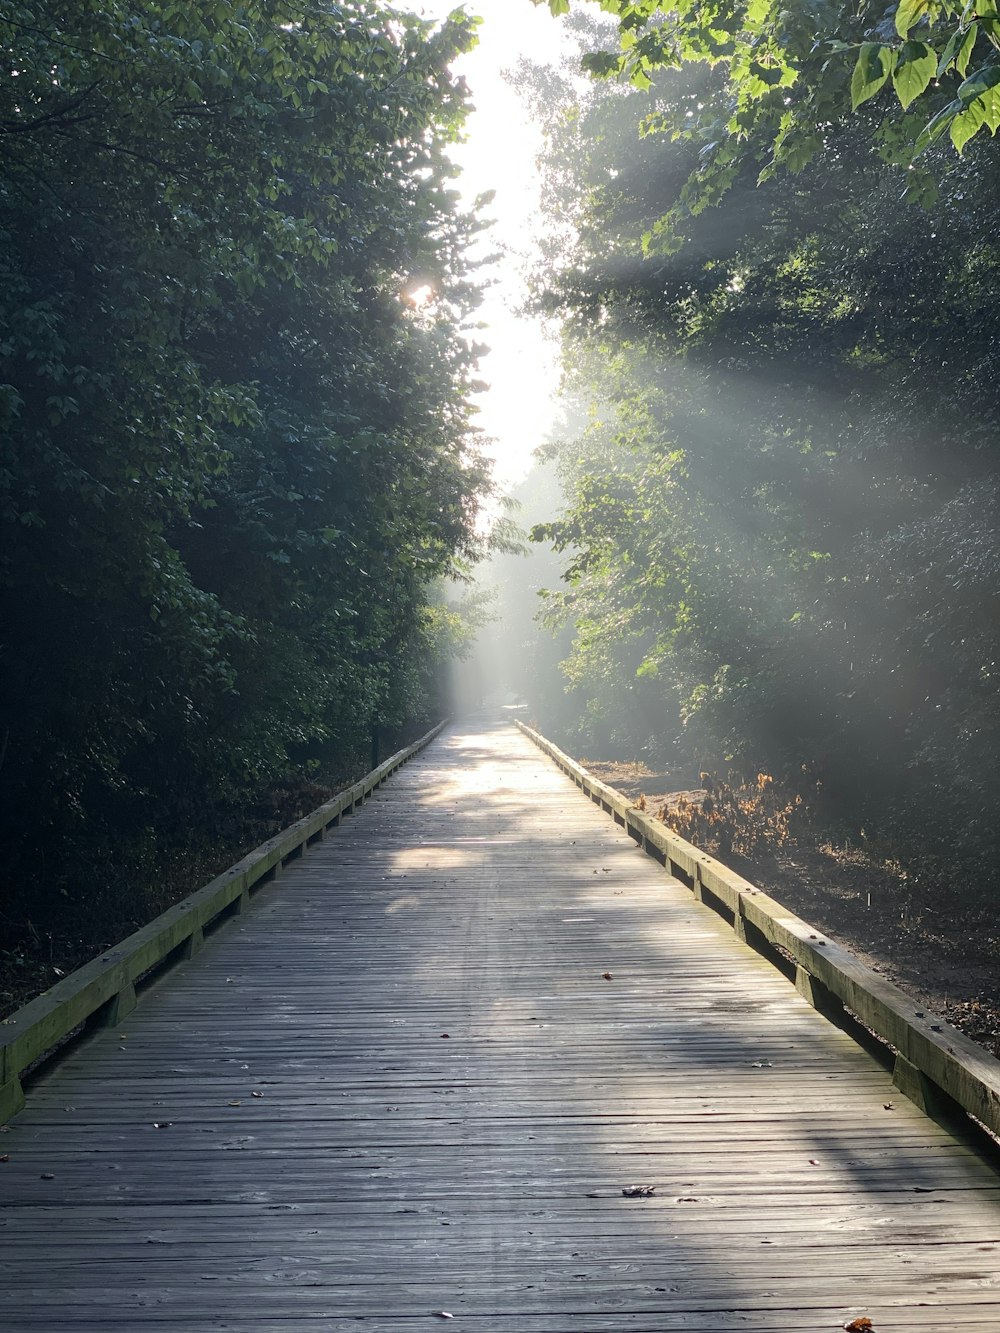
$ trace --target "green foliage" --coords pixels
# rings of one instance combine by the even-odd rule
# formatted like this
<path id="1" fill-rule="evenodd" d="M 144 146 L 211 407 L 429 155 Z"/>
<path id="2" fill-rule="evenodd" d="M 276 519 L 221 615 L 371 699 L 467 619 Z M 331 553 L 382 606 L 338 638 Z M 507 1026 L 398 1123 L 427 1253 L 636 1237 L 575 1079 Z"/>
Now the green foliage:
<path id="1" fill-rule="evenodd" d="M 214 804 L 276 779 L 311 757 L 357 748 L 371 730 L 427 709 L 438 637 L 427 632 L 434 581 L 477 554 L 476 510 L 488 480 L 463 406 L 475 367 L 464 325 L 477 299 L 461 253 L 476 223 L 457 211 L 444 147 L 461 133 L 465 96 L 448 63 L 474 40 L 472 21 L 458 15 L 440 27 L 369 0 L 305 7 L 275 0 L 188 5 L 161 0 L 57 0 L 8 6 L 0 18 L 0 574 L 5 607 L 0 674 L 0 801 L 24 858 L 45 837 L 55 858 L 68 839 L 128 836 L 138 829 L 211 819 Z M 402 297 L 415 275 L 435 286 L 436 303 L 418 313 Z"/>
<path id="2" fill-rule="evenodd" d="M 893 82 L 896 93 L 904 110 L 919 96 L 923 93 L 936 75 L 938 60 L 934 51 L 924 43 L 905 41 L 893 73 Z"/>
<path id="3" fill-rule="evenodd" d="M 872 97 L 884 86 L 891 75 L 895 75 L 897 55 L 889 46 L 874 42 L 867 42 L 862 44 L 852 77 L 851 90 L 852 109 L 856 109 L 860 105 Z"/>
<path id="4" fill-rule="evenodd" d="M 550 107 L 546 205 L 563 238 L 535 277 L 539 304 L 567 319 L 566 386 L 590 424 L 558 448 L 567 509 L 532 534 L 563 552 L 563 585 L 546 598 L 550 623 L 574 635 L 564 670 L 592 744 L 716 771 L 731 763 L 815 788 L 824 813 L 926 852 L 941 840 L 960 845 L 966 866 L 995 878 L 996 835 L 987 818 L 1000 793 L 986 750 L 996 743 L 1000 698 L 995 677 L 1000 516 L 996 506 L 998 408 L 989 365 L 1000 322 L 994 294 L 1000 275 L 991 233 L 1000 169 L 980 142 L 941 160 L 940 189 L 917 208 L 900 209 L 900 192 L 918 181 L 898 166 L 897 145 L 871 103 L 827 130 L 813 160 L 759 184 L 756 163 L 734 160 L 728 187 L 665 252 L 642 239 L 687 193 L 697 159 L 689 138 L 635 133 L 645 116 L 676 125 L 713 94 L 717 73 L 684 67 L 656 73 L 650 96 L 600 83 L 584 94 L 549 79 L 550 92 L 572 102 Z"/>
<path id="5" fill-rule="evenodd" d="M 684 198 L 647 233 L 647 247 L 670 252 L 686 219 L 713 203 L 743 169 L 754 168 L 765 180 L 782 167 L 796 173 L 824 149 L 831 129 L 874 99 L 879 118 L 870 127 L 885 142 L 892 138 L 896 163 L 906 166 L 917 162 L 947 129 L 958 153 L 984 127 L 995 133 L 1000 112 L 993 91 L 1000 47 L 1000 20 L 993 0 L 970 0 L 964 7 L 949 0 L 905 0 L 887 11 L 881 3 L 846 4 L 836 0 L 742 0 L 736 5 L 681 0 L 589 0 L 617 20 L 617 40 L 603 27 L 599 50 L 586 52 L 582 64 L 593 75 L 648 90 L 660 71 L 702 64 L 717 72 L 706 95 L 680 119 L 658 109 L 652 122 L 658 131 L 690 140 L 700 150 Z M 559 3 L 551 12 L 568 14 L 569 4 Z M 973 84 L 966 78 L 975 55 Z M 878 95 L 891 86 L 896 99 Z M 919 163 L 921 176 L 936 167 Z M 927 193 L 924 188 L 912 191 L 911 200 Z"/>

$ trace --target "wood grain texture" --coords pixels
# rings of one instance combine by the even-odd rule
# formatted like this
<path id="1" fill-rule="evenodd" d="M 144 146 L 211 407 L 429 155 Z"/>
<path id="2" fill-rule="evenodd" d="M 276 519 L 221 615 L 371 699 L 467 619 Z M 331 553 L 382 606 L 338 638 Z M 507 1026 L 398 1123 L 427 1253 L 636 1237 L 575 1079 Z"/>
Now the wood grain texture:
<path id="1" fill-rule="evenodd" d="M 738 874 L 633 805 L 625 796 L 597 779 L 540 734 L 518 722 L 518 728 L 545 752 L 593 801 L 623 825 L 643 848 L 690 878 L 695 899 L 703 902 L 706 889 L 730 917 L 739 939 L 748 940 L 751 930 L 765 949 L 775 946 L 797 966 L 796 988 L 821 1012 L 845 1011 L 898 1053 L 894 1080 L 898 1089 L 928 1111 L 968 1112 L 1000 1138 L 1000 1062 L 933 1012 L 918 1010 L 906 994 Z"/>
<path id="2" fill-rule="evenodd" d="M 881 1333 L 1000 1329 L 1000 1180 L 990 1165 L 899 1095 L 888 1075 L 705 906 L 650 859 L 510 725 L 486 722 L 452 727 L 279 880 L 116 1026 L 95 1032 L 40 1080 L 0 1143 L 0 1281 L 4 1333 L 44 1330 L 281 1333 L 416 1333 L 452 1322 L 485 1333 L 827 1333 L 864 1314 Z M 656 1186 L 652 1198 L 624 1197 L 633 1184 Z"/>
<path id="3" fill-rule="evenodd" d="M 136 982 L 175 954 L 178 960 L 189 959 L 203 947 L 205 929 L 227 912 L 240 916 L 249 902 L 250 890 L 302 855 L 308 846 L 313 845 L 380 787 L 382 783 L 441 731 L 442 723 L 425 736 L 391 756 L 368 775 L 245 856 L 237 863 L 110 949 L 77 970 L 0 1023 L 0 1122 L 15 1114 L 25 1104 L 21 1079 L 28 1068 L 55 1050 L 66 1037 L 101 1013 L 106 1024 L 115 1026 L 137 1005 Z"/>

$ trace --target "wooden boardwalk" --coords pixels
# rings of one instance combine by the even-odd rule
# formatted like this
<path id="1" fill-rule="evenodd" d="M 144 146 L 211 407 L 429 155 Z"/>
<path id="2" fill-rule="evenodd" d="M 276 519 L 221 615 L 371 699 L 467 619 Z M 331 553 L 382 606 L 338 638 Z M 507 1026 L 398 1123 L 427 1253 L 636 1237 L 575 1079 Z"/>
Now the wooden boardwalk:
<path id="1" fill-rule="evenodd" d="M 8 1333 L 115 1330 L 258 1333 L 414 1333 L 443 1325 L 442 1311 L 478 1333 L 827 1333 L 864 1314 L 880 1333 L 1000 1331 L 1000 1180 L 992 1167 L 916 1111 L 867 1055 L 808 1006 L 786 981 L 668 876 L 511 726 L 453 727 L 155 990 L 122 1025 L 85 1040 L 37 1084 L 0 1144 L 0 1326 Z M 652 1198 L 624 1197 L 631 1185 L 656 1186 Z"/>

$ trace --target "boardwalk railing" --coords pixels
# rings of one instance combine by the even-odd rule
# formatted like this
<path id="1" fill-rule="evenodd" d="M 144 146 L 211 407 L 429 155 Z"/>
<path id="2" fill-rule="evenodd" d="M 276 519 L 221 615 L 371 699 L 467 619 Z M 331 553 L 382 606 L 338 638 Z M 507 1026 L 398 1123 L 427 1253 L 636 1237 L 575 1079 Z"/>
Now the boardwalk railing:
<path id="1" fill-rule="evenodd" d="M 599 780 L 536 731 L 517 720 L 517 727 L 549 756 L 596 803 L 701 900 L 727 918 L 739 936 L 784 971 L 814 1007 L 861 1038 L 873 1032 L 892 1058 L 894 1084 L 931 1115 L 945 1116 L 964 1111 L 1000 1136 L 1000 1062 L 929 1011 L 923 1011 L 905 994 L 755 886 L 642 811 L 618 791 Z"/>
<path id="2" fill-rule="evenodd" d="M 203 944 L 205 934 L 229 918 L 241 914 L 255 891 L 274 878 L 284 865 L 297 858 L 367 799 L 391 774 L 439 734 L 443 722 L 415 742 L 391 756 L 368 775 L 248 854 L 240 861 L 109 950 L 82 967 L 0 1023 L 0 1123 L 16 1113 L 24 1104 L 22 1081 L 25 1071 L 35 1067 L 76 1031 L 93 1022 L 116 1025 L 137 1005 L 137 989 L 171 963 L 193 956 Z"/>

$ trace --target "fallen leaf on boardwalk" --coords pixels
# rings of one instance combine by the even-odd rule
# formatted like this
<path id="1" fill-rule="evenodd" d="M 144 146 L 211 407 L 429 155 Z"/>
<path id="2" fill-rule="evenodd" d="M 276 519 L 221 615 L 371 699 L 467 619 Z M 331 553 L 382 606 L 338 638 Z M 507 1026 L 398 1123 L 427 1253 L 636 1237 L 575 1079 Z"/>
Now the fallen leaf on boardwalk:
<path id="1" fill-rule="evenodd" d="M 434 1316 L 444 1319 L 452 1319 L 455 1317 L 453 1314 L 446 1311 L 436 1311 Z"/>
<path id="2" fill-rule="evenodd" d="M 450 1034 L 446 1032 L 440 1034 L 442 1039 L 448 1039 L 450 1038 Z"/>
<path id="3" fill-rule="evenodd" d="M 237 1107 L 241 1105 L 241 1100 L 230 1100 L 227 1104 L 231 1107 Z"/>
<path id="4" fill-rule="evenodd" d="M 772 1062 L 768 1060 L 762 1060 L 758 1061 L 751 1062 L 751 1068 L 769 1068 L 773 1067 Z"/>
<path id="5" fill-rule="evenodd" d="M 10 1158 L 9 1159 L 9 1154 L 5 1153 L 0 1156 L 0 1163 L 5 1163 L 9 1162 Z"/>
<path id="6" fill-rule="evenodd" d="M 153 1123 L 153 1128 L 160 1130 L 168 1128 L 172 1126 L 173 1122 L 169 1121 L 158 1121 Z"/>
<path id="7" fill-rule="evenodd" d="M 860 1317 L 843 1326 L 847 1333 L 874 1333 L 874 1326 L 870 1318 L 864 1317 Z"/>
<path id="8" fill-rule="evenodd" d="M 636 1198 L 642 1198 L 654 1196 L 656 1185 L 633 1185 L 622 1188 L 622 1193 L 625 1197 Z"/>
<path id="9" fill-rule="evenodd" d="M 54 1173 L 48 1172 L 43 1172 L 40 1177 L 43 1180 L 51 1180 L 55 1179 Z"/>
<path id="10" fill-rule="evenodd" d="M 602 974 L 602 978 L 609 981 L 613 979 L 613 975 L 610 971 L 606 971 L 606 972 Z"/>
<path id="11" fill-rule="evenodd" d="M 251 1097 L 259 1099 L 263 1097 L 263 1093 L 255 1090 L 251 1092 Z"/>

